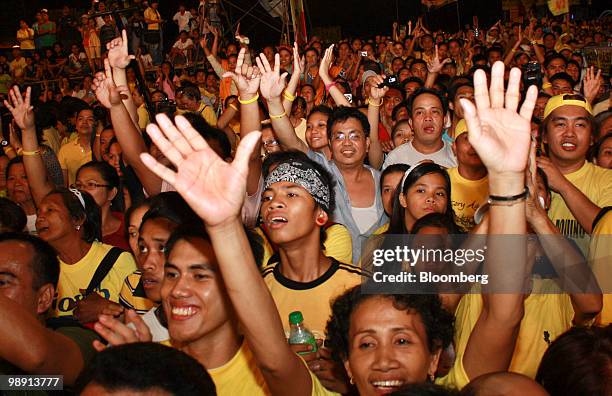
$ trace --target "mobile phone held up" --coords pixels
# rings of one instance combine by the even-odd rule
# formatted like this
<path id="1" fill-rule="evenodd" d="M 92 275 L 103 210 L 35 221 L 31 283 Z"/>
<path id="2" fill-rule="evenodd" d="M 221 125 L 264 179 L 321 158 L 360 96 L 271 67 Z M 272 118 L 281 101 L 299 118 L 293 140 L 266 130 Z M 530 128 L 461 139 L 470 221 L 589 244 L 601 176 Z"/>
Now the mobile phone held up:
<path id="1" fill-rule="evenodd" d="M 543 77 L 541 67 L 538 62 L 530 62 L 522 65 L 522 77 L 524 89 L 528 89 L 527 88 L 532 85 L 536 85 L 540 89 L 542 86 Z"/>
<path id="2" fill-rule="evenodd" d="M 386 86 L 389 87 L 394 87 L 397 85 L 398 81 L 398 80 L 397 76 L 393 75 L 386 77 L 382 83 L 378 85 L 378 88 L 382 88 Z"/>

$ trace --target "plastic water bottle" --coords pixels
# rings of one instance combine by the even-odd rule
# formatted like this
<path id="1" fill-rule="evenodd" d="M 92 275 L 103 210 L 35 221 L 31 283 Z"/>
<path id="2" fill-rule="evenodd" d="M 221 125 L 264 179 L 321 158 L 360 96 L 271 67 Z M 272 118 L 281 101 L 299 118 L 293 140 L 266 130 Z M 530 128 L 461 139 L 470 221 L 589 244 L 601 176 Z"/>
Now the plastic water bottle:
<path id="1" fill-rule="evenodd" d="M 303 323 L 304 320 L 301 311 L 293 311 L 289 316 L 290 329 L 289 340 L 288 339 L 289 344 L 309 344 L 313 347 L 310 352 L 301 352 L 298 354 L 305 354 L 317 351 L 318 347 L 317 346 L 316 340 L 312 332 L 305 327 Z"/>

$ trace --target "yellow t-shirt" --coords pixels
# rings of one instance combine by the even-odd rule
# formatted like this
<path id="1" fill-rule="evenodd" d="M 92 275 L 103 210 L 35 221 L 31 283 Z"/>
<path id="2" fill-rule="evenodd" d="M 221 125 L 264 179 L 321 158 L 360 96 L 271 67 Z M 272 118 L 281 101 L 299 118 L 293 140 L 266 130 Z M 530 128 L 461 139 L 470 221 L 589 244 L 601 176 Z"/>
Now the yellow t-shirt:
<path id="1" fill-rule="evenodd" d="M 139 128 L 144 131 L 146 127 L 149 123 L 149 114 L 144 104 L 143 104 L 137 108 L 138 120 Z"/>
<path id="2" fill-rule="evenodd" d="M 612 211 L 608 211 L 598 222 L 591 235 L 588 258 L 589 265 L 592 269 L 600 287 L 603 292 L 603 308 L 597 319 L 597 323 L 604 326 L 612 323 L 612 294 L 606 293 L 612 290 Z"/>
<path id="3" fill-rule="evenodd" d="M 201 114 L 202 116 L 209 125 L 213 127 L 216 127 L 217 123 L 217 116 L 215 112 L 212 107 L 209 106 L 204 103 L 201 103 L 197 113 Z"/>
<path id="4" fill-rule="evenodd" d="M 92 152 L 90 147 L 84 148 L 80 145 L 78 138 L 68 142 L 61 146 L 58 155 L 58 160 L 62 169 L 68 173 L 68 185 L 75 183 L 77 171 L 80 167 L 88 162 L 92 161 Z"/>
<path id="5" fill-rule="evenodd" d="M 142 272 L 138 270 L 126 277 L 120 292 L 119 299 L 119 303 L 123 306 L 129 309 L 135 310 L 139 315 L 143 315 L 157 305 L 155 303 L 147 298 L 141 280 L 142 276 Z"/>
<path id="6" fill-rule="evenodd" d="M 146 19 L 159 21 L 160 19 L 160 15 L 158 11 L 150 7 L 144 10 L 144 18 Z M 147 25 L 147 29 L 150 30 L 159 30 L 159 23 L 148 23 Z"/>
<path id="7" fill-rule="evenodd" d="M 380 235 L 384 234 L 388 231 L 390 223 L 386 223 L 384 224 L 376 230 L 374 231 L 373 235 Z"/>
<path id="8" fill-rule="evenodd" d="M 31 50 L 35 49 L 35 43 L 33 39 L 34 37 L 34 30 L 30 28 L 25 29 L 27 30 L 19 29 L 17 32 L 17 40 L 20 41 L 20 50 Z"/>
<path id="9" fill-rule="evenodd" d="M 323 253 L 327 256 L 344 263 L 352 263 L 352 238 L 347 228 L 343 225 L 334 223 L 325 229 L 326 236 Z M 262 227 L 257 227 L 253 230 L 262 237 L 262 246 L 264 251 L 262 263 L 259 265 L 263 266 L 268 265 L 270 258 L 274 255 L 275 251 L 274 248 L 261 228 Z"/>
<path id="10" fill-rule="evenodd" d="M 368 275 L 359 267 L 333 260 L 330 268 L 319 278 L 310 282 L 297 282 L 283 276 L 280 269 L 280 263 L 275 263 L 262 268 L 262 276 L 271 293 L 281 317 L 287 338 L 290 330 L 288 319 L 290 312 L 301 311 L 305 320 L 305 324 L 317 339 L 324 339 L 327 322 L 331 314 L 331 303 L 335 298 L 356 285 L 360 284 L 364 276 Z"/>
<path id="11" fill-rule="evenodd" d="M 60 274 L 54 306 L 53 316 L 71 316 L 77 302 L 83 298 L 81 291 L 87 288 L 96 270 L 103 259 L 112 246 L 101 243 L 96 241 L 92 243 L 90 250 L 80 261 L 74 264 L 67 264 L 60 260 Z M 127 252 L 123 252 L 119 256 L 111 270 L 102 281 L 96 292 L 106 299 L 114 302 L 118 302 L 121 288 L 126 277 L 136 270 L 136 264 L 131 254 Z"/>
<path id="12" fill-rule="evenodd" d="M 589 198 L 593 203 L 601 208 L 612 205 L 612 170 L 599 167 L 589 162 L 585 162 L 585 164 L 578 170 L 572 173 L 564 175 L 570 182 Z M 587 251 L 590 237 L 580 225 L 567 206 L 563 198 L 558 194 L 552 191 L 552 197 L 551 206 L 548 212 L 549 217 L 564 236 L 569 237 L 575 241 L 585 254 Z"/>
<path id="13" fill-rule="evenodd" d="M 569 295 L 562 293 L 553 279 L 539 279 L 533 278 L 533 292 L 524 300 L 524 313 L 509 371 L 520 373 L 535 378 L 540 361 L 549 344 L 571 327 L 574 316 L 574 311 Z M 480 315 L 483 303 L 480 293 L 465 294 L 461 299 L 456 311 L 455 333 L 454 338 L 456 355 L 456 359 L 462 359 L 471 333 Z"/>
<path id="14" fill-rule="evenodd" d="M 42 143 L 50 147 L 55 154 L 58 155 L 61 145 L 61 139 L 58 132 L 56 128 L 51 127 L 43 130 Z"/>
<path id="15" fill-rule="evenodd" d="M 459 174 L 458 168 L 449 168 L 447 171 L 451 181 L 451 195 L 452 207 L 456 217 L 456 223 L 466 231 L 471 230 L 475 225 L 474 218 L 474 214 L 479 207 L 486 201 L 488 194 L 488 176 L 478 180 L 468 180 Z"/>
<path id="16" fill-rule="evenodd" d="M 271 394 L 259 369 L 256 361 L 245 340 L 241 347 L 231 360 L 222 366 L 207 370 L 216 386 L 217 395 L 222 396 L 238 396 L 242 395 L 247 396 L 270 395 Z"/>
<path id="17" fill-rule="evenodd" d="M 463 363 L 461 358 L 457 357 L 453 365 L 447 375 L 435 379 L 435 384 L 443 386 L 447 388 L 456 389 L 460 390 L 468 384 L 470 380 L 464 369 Z"/>

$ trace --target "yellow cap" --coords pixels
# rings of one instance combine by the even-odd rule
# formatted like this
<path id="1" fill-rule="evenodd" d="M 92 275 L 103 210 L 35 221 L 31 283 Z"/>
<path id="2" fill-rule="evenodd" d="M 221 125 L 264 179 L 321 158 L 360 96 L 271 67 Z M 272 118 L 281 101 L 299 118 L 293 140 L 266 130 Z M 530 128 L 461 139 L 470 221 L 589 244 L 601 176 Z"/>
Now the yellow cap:
<path id="1" fill-rule="evenodd" d="M 467 125 L 464 119 L 460 119 L 455 128 L 454 137 L 455 141 L 461 134 L 468 132 Z"/>
<path id="2" fill-rule="evenodd" d="M 544 112 L 544 118 L 548 117 L 553 111 L 562 106 L 569 105 L 573 106 L 577 106 L 585 109 L 588 113 L 592 115 L 593 113 L 591 105 L 581 95 L 573 94 L 560 94 L 562 95 L 557 95 L 550 98 L 547 103 Z"/>

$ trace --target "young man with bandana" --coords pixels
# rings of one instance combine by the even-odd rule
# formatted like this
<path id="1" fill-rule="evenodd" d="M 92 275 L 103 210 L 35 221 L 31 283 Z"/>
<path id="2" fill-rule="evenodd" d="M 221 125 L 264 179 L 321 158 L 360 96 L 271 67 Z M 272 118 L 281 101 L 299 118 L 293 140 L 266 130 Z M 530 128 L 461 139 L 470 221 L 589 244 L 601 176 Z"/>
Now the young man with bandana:
<path id="1" fill-rule="evenodd" d="M 333 160 L 329 160 L 320 153 L 312 151 L 297 136 L 282 106 L 281 96 L 285 87 L 285 78 L 281 76 L 278 55 L 273 68 L 263 56 L 257 59 L 258 68 L 263 72 L 260 84 L 261 93 L 268 103 L 271 122 L 280 142 L 287 148 L 303 151 L 313 160 L 323 166 L 336 180 L 335 193 L 337 204 L 333 214 L 333 221 L 345 225 L 351 234 L 352 239 L 353 263 L 357 263 L 360 258 L 362 242 L 387 221 L 379 191 L 380 172 L 364 164 L 370 145 L 376 143 L 370 141 L 370 129 L 378 128 L 378 109 L 382 104 L 383 89 L 375 88 L 377 98 L 370 98 L 368 114 L 368 118 L 356 109 L 342 106 L 335 110 L 327 124 L 327 131 Z M 378 132 L 371 134 L 378 136 Z"/>

